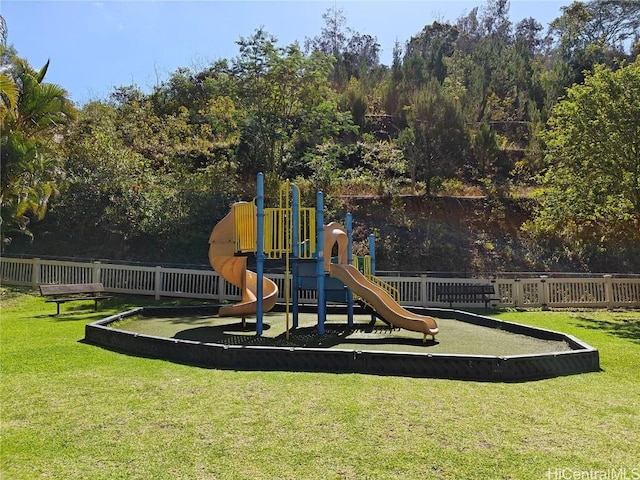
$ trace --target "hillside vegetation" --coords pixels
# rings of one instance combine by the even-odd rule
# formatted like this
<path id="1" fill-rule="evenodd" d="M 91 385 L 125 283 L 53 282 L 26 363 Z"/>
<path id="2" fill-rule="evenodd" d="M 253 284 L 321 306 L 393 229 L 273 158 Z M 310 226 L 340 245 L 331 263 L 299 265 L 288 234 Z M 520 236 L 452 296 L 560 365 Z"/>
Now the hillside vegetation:
<path id="1" fill-rule="evenodd" d="M 454 21 L 434 21 L 395 48 L 392 65 L 381 65 L 376 37 L 351 30 L 342 12 L 333 7 L 324 14 L 325 25 L 317 35 L 285 46 L 262 28 L 238 40 L 238 56 L 218 60 L 200 70 L 180 68 L 146 94 L 135 85 L 116 87 L 108 98 L 77 107 L 67 100 L 65 88 L 45 82 L 48 64 L 37 70 L 3 41 L 0 104 L 2 172 L 2 252 L 179 263 L 205 263 L 208 234 L 235 200 L 255 198 L 255 173 L 265 172 L 267 201 L 277 203 L 279 184 L 289 178 L 300 186 L 306 205 L 313 205 L 317 190 L 327 195 L 327 218 L 341 220 L 348 209 L 356 213 L 356 242 L 362 245 L 371 231 L 378 237 L 379 268 L 424 271 L 490 272 L 512 270 L 639 271 L 640 242 L 640 3 L 600 0 L 571 3 L 546 29 L 533 18 L 511 21 L 508 0 L 491 0 Z"/>

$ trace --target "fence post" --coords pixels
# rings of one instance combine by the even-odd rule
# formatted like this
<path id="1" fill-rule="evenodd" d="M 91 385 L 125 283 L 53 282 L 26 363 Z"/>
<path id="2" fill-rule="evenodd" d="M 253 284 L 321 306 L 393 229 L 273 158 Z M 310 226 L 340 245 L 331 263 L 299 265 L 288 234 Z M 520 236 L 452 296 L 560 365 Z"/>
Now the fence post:
<path id="1" fill-rule="evenodd" d="M 549 277 L 546 275 L 540 275 L 539 295 L 539 299 L 541 306 L 542 310 L 548 310 L 548 304 L 547 306 L 549 296 L 548 293 L 548 285 L 546 281 Z"/>
<path id="2" fill-rule="evenodd" d="M 155 295 L 155 300 L 160 300 L 160 295 L 162 283 L 161 278 L 162 274 L 161 270 L 162 266 L 156 266 L 155 269 L 155 279 L 154 277 L 155 283 L 154 287 Z"/>
<path id="3" fill-rule="evenodd" d="M 421 306 L 424 307 L 428 307 L 427 291 L 427 276 L 423 274 L 419 276 L 421 280 L 420 285 L 422 301 Z"/>
<path id="4" fill-rule="evenodd" d="M 494 275 L 490 281 L 494 288 L 495 296 L 489 300 L 492 302 L 490 307 L 494 309 L 497 308 L 499 303 L 501 303 L 501 298 L 499 286 L 497 282 L 497 279 Z"/>
<path id="5" fill-rule="evenodd" d="M 522 294 L 522 285 L 519 278 L 516 277 L 514 280 L 512 293 L 513 297 L 512 299 L 514 308 L 515 307 L 517 307 L 523 303 Z"/>
<path id="6" fill-rule="evenodd" d="M 40 283 L 40 273 L 41 259 L 39 258 L 35 258 L 33 259 L 32 268 L 32 274 L 31 276 L 32 286 L 34 289 L 37 288 Z"/>
<path id="7" fill-rule="evenodd" d="M 603 275 L 604 279 L 604 288 L 606 308 L 610 309 L 614 308 L 614 304 L 613 281 L 612 283 L 613 276 L 608 274 Z"/>
<path id="8" fill-rule="evenodd" d="M 217 299 L 221 304 L 224 300 L 225 287 L 226 287 L 224 278 L 218 274 L 216 274 L 218 278 L 217 285 L 217 293 L 216 291 Z"/>
<path id="9" fill-rule="evenodd" d="M 99 261 L 95 261 L 94 263 L 93 261 L 92 274 L 92 283 L 101 283 L 101 270 L 100 265 L 101 267 L 101 262 Z"/>

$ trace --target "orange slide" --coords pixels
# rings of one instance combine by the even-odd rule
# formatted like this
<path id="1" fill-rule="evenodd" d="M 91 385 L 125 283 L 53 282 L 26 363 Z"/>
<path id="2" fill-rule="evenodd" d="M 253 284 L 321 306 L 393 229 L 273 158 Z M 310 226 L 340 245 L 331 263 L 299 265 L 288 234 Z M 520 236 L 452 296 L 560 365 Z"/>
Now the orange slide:
<path id="1" fill-rule="evenodd" d="M 219 316 L 233 316 L 242 317 L 255 314 L 257 309 L 257 274 L 246 269 L 246 256 L 235 256 L 234 214 L 233 209 L 213 228 L 209 241 L 209 260 L 212 267 L 222 278 L 241 289 L 242 301 L 236 304 L 220 307 Z M 278 297 L 278 287 L 274 282 L 266 277 L 263 277 L 263 311 L 268 313 L 274 306 Z"/>
<path id="2" fill-rule="evenodd" d="M 325 270 L 329 271 L 331 277 L 338 279 L 357 295 L 361 297 L 377 312 L 392 325 L 409 330 L 423 333 L 425 340 L 427 335 L 435 336 L 439 331 L 436 321 L 432 317 L 415 314 L 405 309 L 383 288 L 371 282 L 355 267 L 347 264 L 343 259 L 346 255 L 339 255 L 339 264 L 330 263 L 332 245 L 337 242 L 340 250 L 345 243 L 343 235 L 346 239 L 346 232 L 338 224 L 330 224 L 325 227 Z"/>
<path id="3" fill-rule="evenodd" d="M 387 291 L 370 281 L 356 268 L 351 265 L 343 264 L 330 264 L 330 276 L 341 280 L 346 286 L 372 306 L 382 317 L 394 326 L 413 331 L 421 332 L 425 335 L 435 336 L 438 332 L 438 327 L 435 319 L 410 312 L 397 303 Z"/>

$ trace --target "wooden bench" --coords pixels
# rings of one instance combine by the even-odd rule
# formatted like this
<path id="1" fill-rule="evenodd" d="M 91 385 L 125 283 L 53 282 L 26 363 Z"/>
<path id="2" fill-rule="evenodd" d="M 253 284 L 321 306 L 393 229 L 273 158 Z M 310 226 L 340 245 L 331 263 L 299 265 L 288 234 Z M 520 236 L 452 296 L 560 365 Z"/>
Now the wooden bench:
<path id="1" fill-rule="evenodd" d="M 448 302 L 451 308 L 454 303 L 473 303 L 483 301 L 485 305 L 485 310 L 495 294 L 495 288 L 493 284 L 442 284 L 436 286 L 436 297 L 439 301 Z"/>
<path id="2" fill-rule="evenodd" d="M 98 301 L 111 298 L 111 296 L 104 294 L 104 287 L 102 283 L 90 283 L 86 284 L 46 284 L 40 285 L 40 292 L 43 297 L 53 297 L 47 299 L 46 302 L 54 302 L 58 305 L 56 315 L 60 315 L 60 304 L 73 301 L 90 300 L 94 300 L 94 311 L 98 311 Z"/>

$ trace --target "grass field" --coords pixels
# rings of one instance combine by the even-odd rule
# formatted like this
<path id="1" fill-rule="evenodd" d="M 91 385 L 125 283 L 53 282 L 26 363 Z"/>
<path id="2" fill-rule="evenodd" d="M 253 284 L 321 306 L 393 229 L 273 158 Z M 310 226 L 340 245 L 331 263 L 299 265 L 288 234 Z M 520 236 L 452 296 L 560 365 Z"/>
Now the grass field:
<path id="1" fill-rule="evenodd" d="M 500 312 L 497 317 L 570 333 L 599 349 L 603 371 L 525 383 L 487 383 L 346 374 L 222 371 L 124 355 L 82 343 L 85 323 L 142 302 L 138 299 L 124 297 L 106 302 L 102 312 L 93 313 L 90 302 L 63 305 L 60 317 L 49 316 L 56 308 L 28 290 L 3 289 L 0 302 L 1 420 L 2 433 L 0 479 L 15 479 L 491 479 L 640 478 L 640 312 Z"/>

